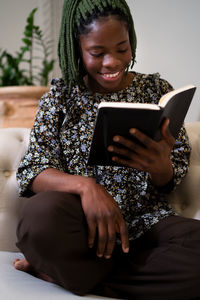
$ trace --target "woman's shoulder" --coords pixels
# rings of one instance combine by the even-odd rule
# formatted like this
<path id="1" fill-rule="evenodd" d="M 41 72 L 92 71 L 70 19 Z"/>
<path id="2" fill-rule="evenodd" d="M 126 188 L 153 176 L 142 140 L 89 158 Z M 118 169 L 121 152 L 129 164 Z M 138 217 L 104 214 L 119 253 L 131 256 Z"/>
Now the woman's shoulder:
<path id="1" fill-rule="evenodd" d="M 137 75 L 138 80 L 140 80 L 147 85 L 152 86 L 158 87 L 162 86 L 166 86 L 170 88 L 172 88 L 171 84 L 166 79 L 162 78 L 159 72 L 155 72 L 157 73 L 147 73 L 149 74 L 141 73 L 136 73 Z"/>
<path id="2" fill-rule="evenodd" d="M 62 78 L 53 78 L 51 81 L 50 87 L 48 92 L 44 94 L 40 100 L 40 107 L 41 105 L 50 106 L 56 106 L 54 107 L 65 105 L 63 106 L 67 106 L 68 101 L 70 103 L 73 99 L 74 101 L 75 96 L 77 93 L 77 87 L 73 87 L 69 95 L 68 87 Z"/>
<path id="3" fill-rule="evenodd" d="M 165 79 L 162 78 L 160 74 L 161 73 L 155 72 L 157 73 L 153 73 L 145 74 L 147 73 L 134 72 L 134 76 L 132 85 L 135 87 L 137 86 L 139 88 L 143 90 L 148 90 L 150 89 L 154 91 L 158 91 L 162 94 L 166 93 L 172 90 L 173 88 L 171 84 Z"/>
<path id="4" fill-rule="evenodd" d="M 165 79 L 161 77 L 160 73 L 156 72 L 157 73 L 146 73 L 134 72 L 135 76 L 134 75 L 133 81 L 134 83 L 134 81 L 139 83 L 140 81 L 143 84 L 147 85 L 152 86 L 166 85 L 171 87 L 171 84 Z"/>
<path id="5" fill-rule="evenodd" d="M 58 97 L 58 96 L 62 96 L 62 97 L 71 99 L 72 98 L 80 97 L 80 95 L 84 94 L 86 91 L 87 90 L 82 87 L 79 87 L 78 84 L 73 86 L 72 87 L 69 93 L 69 87 L 67 86 L 62 78 L 53 78 L 51 82 L 50 89 L 50 93 L 53 94 Z"/>
<path id="6" fill-rule="evenodd" d="M 51 80 L 50 89 L 49 93 L 51 94 L 58 95 L 56 96 L 61 95 L 67 95 L 68 93 L 68 89 L 66 84 L 65 84 L 63 79 L 61 78 L 54 78 Z"/>

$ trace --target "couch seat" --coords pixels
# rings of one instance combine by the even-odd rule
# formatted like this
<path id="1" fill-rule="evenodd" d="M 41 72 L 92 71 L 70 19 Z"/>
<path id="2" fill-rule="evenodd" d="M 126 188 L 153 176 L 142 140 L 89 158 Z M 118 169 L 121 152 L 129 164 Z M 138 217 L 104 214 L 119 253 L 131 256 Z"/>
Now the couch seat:
<path id="1" fill-rule="evenodd" d="M 17 258 L 23 258 L 23 254 L 19 253 L 0 251 L 0 299 L 5 300 L 63 300 L 94 299 L 105 299 L 102 297 L 89 295 L 84 297 L 80 297 L 72 294 L 61 287 L 55 284 L 49 283 L 35 277 L 24 272 L 19 271 L 14 269 L 13 265 L 13 261 Z M 107 298 L 108 299 L 112 298 Z"/>

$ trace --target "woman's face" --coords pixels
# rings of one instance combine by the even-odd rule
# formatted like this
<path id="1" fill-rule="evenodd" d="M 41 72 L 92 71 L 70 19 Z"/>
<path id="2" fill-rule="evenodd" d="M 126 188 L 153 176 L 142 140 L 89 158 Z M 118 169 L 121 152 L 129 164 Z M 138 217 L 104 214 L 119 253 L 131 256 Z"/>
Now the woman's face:
<path id="1" fill-rule="evenodd" d="M 128 30 L 124 22 L 120 21 L 114 16 L 103 18 L 95 21 L 89 26 L 90 31 L 88 34 L 80 36 L 80 44 L 83 63 L 88 74 L 87 83 L 91 90 L 102 93 L 114 92 L 123 89 L 126 85 L 127 76 L 125 71 L 131 60 L 132 56 Z"/>

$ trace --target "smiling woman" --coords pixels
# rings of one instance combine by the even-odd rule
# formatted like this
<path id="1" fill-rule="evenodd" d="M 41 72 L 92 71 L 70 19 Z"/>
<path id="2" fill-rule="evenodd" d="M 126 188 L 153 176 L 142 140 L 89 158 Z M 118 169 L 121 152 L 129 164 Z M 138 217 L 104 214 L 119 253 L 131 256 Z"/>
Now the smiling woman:
<path id="1" fill-rule="evenodd" d="M 160 127 L 161 137 L 160 141 L 155 141 L 136 128 L 130 128 L 131 137 L 121 136 L 117 132 L 111 141 L 113 160 L 119 162 L 121 166 L 91 166 L 87 164 L 98 106 L 103 101 L 157 104 L 161 96 L 172 90 L 171 85 L 157 74 L 143 74 L 129 71 L 127 67 L 135 62 L 136 40 L 132 17 L 125 0 L 64 0 L 58 51 L 62 77 L 53 79 L 50 91 L 41 98 L 31 134 L 29 148 L 18 169 L 17 176 L 21 196 L 31 197 L 23 208 L 17 231 L 18 246 L 25 256 L 27 260 L 14 262 L 15 268 L 24 271 L 34 271 L 37 276 L 51 280 L 78 295 L 93 293 L 116 298 L 142 300 L 150 299 L 175 300 L 188 300 L 187 295 L 194 299 L 199 297 L 200 271 L 200 222 L 175 216 L 175 212 L 168 201 L 167 195 L 181 182 L 188 170 L 190 147 L 184 126 L 180 131 L 176 142 L 168 129 L 169 120 L 164 120 Z"/>

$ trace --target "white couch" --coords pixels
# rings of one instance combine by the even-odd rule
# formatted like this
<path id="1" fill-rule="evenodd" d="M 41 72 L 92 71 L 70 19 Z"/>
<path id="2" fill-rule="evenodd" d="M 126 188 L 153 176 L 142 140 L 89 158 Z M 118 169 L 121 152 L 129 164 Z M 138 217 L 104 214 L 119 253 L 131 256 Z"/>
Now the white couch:
<path id="1" fill-rule="evenodd" d="M 18 189 L 15 176 L 17 167 L 21 158 L 24 154 L 28 144 L 30 130 L 25 128 L 5 128 L 0 130 L 0 299 L 5 300 L 23 300 L 27 299 L 32 300 L 41 299 L 56 300 L 81 299 L 82 297 L 76 296 L 54 284 L 43 281 L 26 273 L 15 270 L 12 264 L 15 258 L 19 258 L 24 257 L 18 251 L 15 245 L 16 240 L 15 231 L 18 218 L 18 214 L 25 200 L 18 197 Z M 191 166 L 189 172 L 183 182 L 170 199 L 178 212 L 183 215 L 193 218 L 200 219 L 200 122 L 196 122 L 186 124 L 186 128 L 192 145 Z M 89 295 L 83 299 L 98 299 L 102 297 Z"/>

